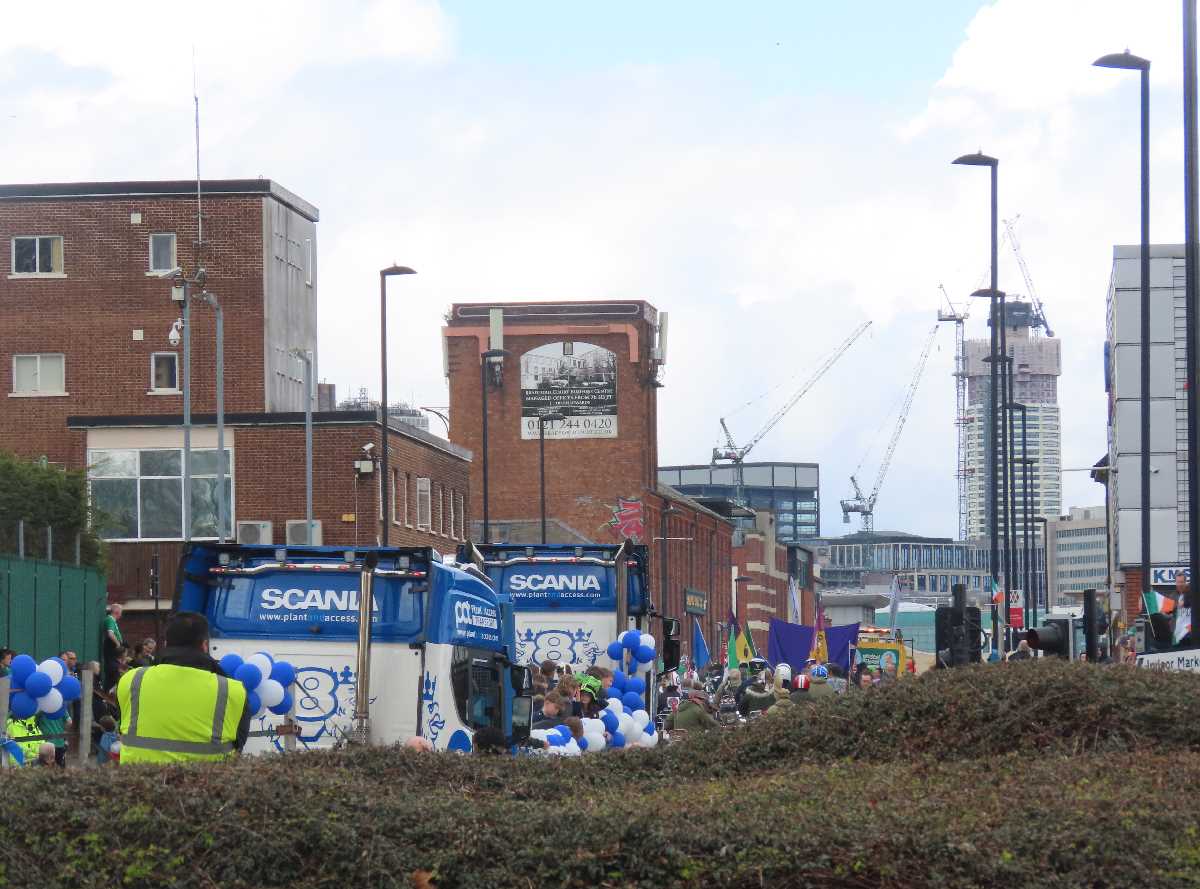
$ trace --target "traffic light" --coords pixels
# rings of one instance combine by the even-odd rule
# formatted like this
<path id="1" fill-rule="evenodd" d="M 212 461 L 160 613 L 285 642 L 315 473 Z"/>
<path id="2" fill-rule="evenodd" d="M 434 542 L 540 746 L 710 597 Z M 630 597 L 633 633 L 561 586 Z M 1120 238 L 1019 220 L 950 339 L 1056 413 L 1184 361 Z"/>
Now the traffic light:
<path id="1" fill-rule="evenodd" d="M 950 606 L 938 606 L 935 616 L 935 646 L 937 654 L 936 667 L 960 666 L 980 661 L 981 638 L 980 611 L 975 607 L 967 607 L 960 610 Z"/>
<path id="2" fill-rule="evenodd" d="M 1049 618 L 1045 625 L 1027 630 L 1025 637 L 1031 648 L 1042 651 L 1047 654 L 1067 659 L 1071 658 L 1071 624 L 1070 619 L 1058 618 Z"/>

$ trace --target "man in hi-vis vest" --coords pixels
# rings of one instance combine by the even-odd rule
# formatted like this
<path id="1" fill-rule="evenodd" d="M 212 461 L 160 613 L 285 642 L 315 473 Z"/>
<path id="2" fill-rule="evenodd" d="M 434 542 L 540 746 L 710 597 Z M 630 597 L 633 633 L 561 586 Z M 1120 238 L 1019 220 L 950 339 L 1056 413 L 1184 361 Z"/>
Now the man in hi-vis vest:
<path id="1" fill-rule="evenodd" d="M 246 689 L 241 682 L 225 676 L 218 663 L 208 655 L 208 623 L 203 614 L 179 611 L 166 627 L 166 647 L 156 665 L 129 670 L 121 678 L 116 689 L 120 712 L 121 763 L 162 763 L 222 760 L 243 747 L 250 724 Z"/>

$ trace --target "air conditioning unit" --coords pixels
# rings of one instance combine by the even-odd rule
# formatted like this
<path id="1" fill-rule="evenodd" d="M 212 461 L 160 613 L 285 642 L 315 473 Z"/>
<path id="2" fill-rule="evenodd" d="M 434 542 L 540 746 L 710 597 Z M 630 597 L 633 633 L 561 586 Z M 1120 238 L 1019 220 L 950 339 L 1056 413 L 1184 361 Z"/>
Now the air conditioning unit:
<path id="1" fill-rule="evenodd" d="M 236 539 L 238 544 L 263 544 L 268 545 L 273 544 L 273 526 L 271 521 L 238 521 L 236 528 Z"/>
<path id="2" fill-rule="evenodd" d="M 322 526 L 320 520 L 312 520 L 312 541 L 308 539 L 307 529 L 308 521 L 301 519 L 296 520 L 287 520 L 286 525 L 286 542 L 288 546 L 299 545 L 322 545 Z"/>

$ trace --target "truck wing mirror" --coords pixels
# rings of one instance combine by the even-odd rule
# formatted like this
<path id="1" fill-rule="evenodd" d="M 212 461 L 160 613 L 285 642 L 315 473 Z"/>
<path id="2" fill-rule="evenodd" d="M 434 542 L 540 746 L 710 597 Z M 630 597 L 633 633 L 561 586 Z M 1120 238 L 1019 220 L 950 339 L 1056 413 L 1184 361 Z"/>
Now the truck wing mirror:
<path id="1" fill-rule="evenodd" d="M 519 693 L 530 687 L 530 669 L 526 666 L 511 665 L 511 682 L 513 690 Z"/>
<path id="2" fill-rule="evenodd" d="M 662 641 L 663 660 L 664 664 L 663 668 L 664 672 L 670 672 L 676 669 L 679 665 L 681 657 L 681 643 L 679 639 L 671 638 L 667 638 Z"/>
<path id="3" fill-rule="evenodd" d="M 512 702 L 512 743 L 518 743 L 528 740 L 531 729 L 533 700 L 531 696 L 515 696 Z"/>

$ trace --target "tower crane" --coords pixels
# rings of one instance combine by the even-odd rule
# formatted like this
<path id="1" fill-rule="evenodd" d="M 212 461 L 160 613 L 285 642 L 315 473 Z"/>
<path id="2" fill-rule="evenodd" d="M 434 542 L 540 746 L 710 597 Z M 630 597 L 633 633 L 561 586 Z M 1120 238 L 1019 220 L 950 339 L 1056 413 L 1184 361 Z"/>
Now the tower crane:
<path id="1" fill-rule="evenodd" d="M 720 424 L 725 440 L 725 448 L 713 448 L 712 463 L 727 462 L 734 464 L 735 472 L 736 498 L 739 503 L 744 500 L 743 462 L 746 456 L 784 417 L 812 387 L 838 360 L 863 333 L 871 326 L 872 322 L 868 321 L 858 326 L 819 366 L 777 412 L 770 417 L 761 430 L 746 445 L 738 446 L 735 442 L 724 417 L 720 418 Z"/>
<path id="2" fill-rule="evenodd" d="M 970 473 L 966 456 L 968 413 L 968 385 L 967 381 L 964 326 L 970 312 L 965 309 L 961 311 L 952 303 L 944 285 L 938 284 L 950 311 L 944 312 L 939 309 L 937 317 L 939 322 L 949 322 L 955 324 L 955 357 L 954 372 L 956 396 L 957 467 L 956 471 L 958 510 L 958 540 L 966 540 L 968 533 L 968 479 Z"/>
<path id="3" fill-rule="evenodd" d="M 865 495 L 855 475 L 851 475 L 850 479 L 855 497 L 840 502 L 843 513 L 843 521 L 849 524 L 851 512 L 862 514 L 863 532 L 869 535 L 874 533 L 874 510 L 877 499 L 886 476 L 931 351 L 939 325 L 935 324 L 930 331 L 925 342 L 912 378 L 899 411 L 897 422 L 878 470 L 873 489 L 869 495 Z"/>
<path id="4" fill-rule="evenodd" d="M 1032 325 L 1033 329 L 1042 328 L 1048 337 L 1055 336 L 1046 318 L 1043 304 L 1037 294 L 1032 278 L 1016 237 L 1014 228 L 1016 221 L 1020 218 L 1019 214 L 1011 219 L 1003 220 L 1009 241 L 1023 277 L 1027 292 L 1032 305 Z"/>

